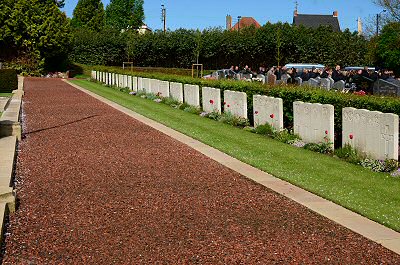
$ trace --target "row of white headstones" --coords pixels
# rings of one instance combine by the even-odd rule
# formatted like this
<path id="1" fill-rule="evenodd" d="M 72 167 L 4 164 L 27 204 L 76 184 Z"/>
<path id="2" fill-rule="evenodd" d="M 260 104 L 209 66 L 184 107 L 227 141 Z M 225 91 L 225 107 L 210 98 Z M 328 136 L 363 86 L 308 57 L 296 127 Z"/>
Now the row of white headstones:
<path id="1" fill-rule="evenodd" d="M 375 159 L 398 159 L 398 145 L 399 119 L 398 115 L 347 107 L 342 110 L 343 145 L 347 144 Z M 92 79 L 96 80 L 107 85 L 123 88 L 127 88 L 133 91 L 151 93 L 164 97 L 170 97 L 180 102 L 184 102 L 192 106 L 200 107 L 200 86 L 158 80 L 104 72 L 92 71 Z M 331 142 L 333 148 L 334 134 L 334 106 L 328 104 L 308 103 L 297 101 L 293 103 L 294 133 L 298 134 L 305 143 Z M 216 112 L 221 113 L 223 105 L 224 111 L 243 118 L 248 119 L 247 106 L 247 94 L 243 92 L 224 90 L 222 103 L 220 88 L 202 87 L 201 94 L 203 112 Z M 283 130 L 283 99 L 259 95 L 253 95 L 253 101 L 254 127 L 268 123 L 277 130 Z"/>

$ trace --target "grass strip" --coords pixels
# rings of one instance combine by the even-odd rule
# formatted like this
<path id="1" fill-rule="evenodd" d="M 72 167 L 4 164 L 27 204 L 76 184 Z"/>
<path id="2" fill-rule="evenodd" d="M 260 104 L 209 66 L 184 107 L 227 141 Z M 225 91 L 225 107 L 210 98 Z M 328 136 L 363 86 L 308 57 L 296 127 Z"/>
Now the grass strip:
<path id="1" fill-rule="evenodd" d="M 161 104 L 112 89 L 99 84 L 84 80 L 72 80 L 73 83 L 132 110 L 187 135 L 268 173 L 345 207 L 368 218 L 400 232 L 400 179 L 383 173 L 375 173 L 356 165 L 351 164 L 329 156 L 290 146 L 269 138 L 192 114 Z"/>

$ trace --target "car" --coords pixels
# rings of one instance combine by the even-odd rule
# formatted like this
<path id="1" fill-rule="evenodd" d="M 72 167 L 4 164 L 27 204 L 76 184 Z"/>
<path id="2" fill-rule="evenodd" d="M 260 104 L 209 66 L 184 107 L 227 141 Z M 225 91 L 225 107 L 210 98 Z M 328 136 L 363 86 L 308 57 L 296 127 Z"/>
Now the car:
<path id="1" fill-rule="evenodd" d="M 322 71 L 325 67 L 324 65 L 320 64 L 306 64 L 292 63 L 288 63 L 290 64 L 286 64 L 285 66 L 287 69 L 294 68 L 299 72 L 303 71 L 303 69 L 312 70 L 314 68 L 318 69 L 322 69 Z"/>

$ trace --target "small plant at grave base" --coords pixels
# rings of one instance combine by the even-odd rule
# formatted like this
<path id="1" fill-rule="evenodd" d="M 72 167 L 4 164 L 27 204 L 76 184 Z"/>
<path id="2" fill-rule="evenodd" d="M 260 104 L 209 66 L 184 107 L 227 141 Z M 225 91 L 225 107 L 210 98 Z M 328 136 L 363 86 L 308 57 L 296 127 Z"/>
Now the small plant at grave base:
<path id="1" fill-rule="evenodd" d="M 162 101 L 162 99 L 158 98 L 154 99 L 153 101 L 157 103 L 161 103 Z"/>
<path id="2" fill-rule="evenodd" d="M 134 96 L 138 94 L 136 93 L 138 92 L 132 91 L 128 94 L 133 95 L 134 95 Z"/>
<path id="3" fill-rule="evenodd" d="M 255 128 L 250 126 L 247 126 L 242 129 L 249 132 L 255 133 Z"/>
<path id="4" fill-rule="evenodd" d="M 377 160 L 369 158 L 366 158 L 360 162 L 360 165 L 371 170 L 375 172 L 391 172 L 397 169 L 398 169 L 398 161 L 391 159 L 381 160 Z"/>
<path id="5" fill-rule="evenodd" d="M 146 96 L 146 98 L 152 100 L 158 99 L 160 98 L 156 95 L 152 93 L 147 93 Z"/>
<path id="6" fill-rule="evenodd" d="M 339 148 L 334 151 L 334 155 L 341 159 L 353 164 L 360 164 L 360 163 L 363 159 L 361 155 L 357 152 L 357 150 L 353 148 L 350 144 L 347 143 L 346 145 L 341 148 Z"/>
<path id="7" fill-rule="evenodd" d="M 119 90 L 124 93 L 129 93 L 130 91 L 130 89 L 128 88 L 120 88 Z"/>
<path id="8" fill-rule="evenodd" d="M 295 139 L 297 140 L 292 141 L 290 144 L 295 147 L 300 148 L 305 148 L 303 147 L 307 144 L 305 142 L 299 139 Z"/>
<path id="9" fill-rule="evenodd" d="M 202 117 L 207 117 L 208 115 L 208 113 L 206 112 L 201 112 L 199 115 Z"/>
<path id="10" fill-rule="evenodd" d="M 274 137 L 274 139 L 278 140 L 279 141 L 284 143 L 291 144 L 295 142 L 297 140 L 301 140 L 300 136 L 296 134 L 295 134 L 291 131 L 287 130 L 289 129 L 285 129 L 281 131 L 276 133 Z"/>
<path id="11" fill-rule="evenodd" d="M 183 110 L 191 106 L 187 103 L 185 102 L 179 105 L 179 109 Z"/>
<path id="12" fill-rule="evenodd" d="M 390 174 L 392 177 L 399 178 L 400 176 L 400 168 L 398 168 L 398 169 Z"/>
<path id="13" fill-rule="evenodd" d="M 229 112 L 224 112 L 221 116 L 219 120 L 221 122 L 232 125 L 238 127 L 245 128 L 243 127 L 249 126 L 249 122 L 247 119 L 234 115 L 231 112 L 227 111 Z"/>
<path id="14" fill-rule="evenodd" d="M 210 119 L 218 121 L 219 119 L 220 121 L 221 115 L 219 112 L 215 111 L 212 111 L 214 112 L 208 113 L 206 117 Z"/>
<path id="15" fill-rule="evenodd" d="M 198 115 L 202 112 L 201 111 L 198 107 L 192 106 L 189 105 L 188 107 L 184 108 L 184 111 L 187 112 Z"/>
<path id="16" fill-rule="evenodd" d="M 176 108 L 180 106 L 178 105 L 182 104 L 177 100 L 173 99 L 175 98 L 169 97 L 163 97 L 162 99 L 162 103 L 163 103 L 170 106 Z"/>
<path id="17" fill-rule="evenodd" d="M 265 124 L 261 125 L 260 125 L 255 128 L 255 132 L 256 134 L 267 135 L 273 137 L 277 134 L 277 130 L 272 126 L 268 123 Z"/>
<path id="18" fill-rule="evenodd" d="M 332 143 L 326 142 L 322 142 L 320 143 L 309 143 L 305 144 L 303 148 L 307 150 L 309 150 L 320 153 L 325 154 L 329 154 L 333 152 L 332 147 Z"/>

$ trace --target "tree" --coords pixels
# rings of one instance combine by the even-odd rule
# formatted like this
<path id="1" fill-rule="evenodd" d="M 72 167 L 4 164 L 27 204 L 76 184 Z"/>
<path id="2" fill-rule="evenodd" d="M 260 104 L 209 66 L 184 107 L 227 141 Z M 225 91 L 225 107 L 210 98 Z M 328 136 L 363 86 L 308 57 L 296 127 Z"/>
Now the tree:
<path id="1" fill-rule="evenodd" d="M 383 28 L 377 44 L 377 54 L 380 65 L 381 63 L 385 67 L 392 69 L 396 71 L 399 76 L 400 72 L 400 22 L 393 22 L 388 24 Z"/>
<path id="2" fill-rule="evenodd" d="M 20 70 L 30 72 L 46 69 L 56 69 L 67 57 L 71 36 L 69 24 L 66 16 L 58 7 L 54 1 L 32 0 L 2 0 L 0 7 L 0 38 L 0 59 Z"/>
<path id="3" fill-rule="evenodd" d="M 140 28 L 143 24 L 145 18 L 143 4 L 144 6 L 144 0 L 136 0 L 134 4 L 133 11 L 133 16 L 131 24 L 132 28 L 136 29 Z"/>
<path id="4" fill-rule="evenodd" d="M 382 7 L 389 12 L 391 19 L 395 21 L 400 22 L 400 0 L 374 0 L 375 3 Z"/>
<path id="5" fill-rule="evenodd" d="M 79 0 L 75 8 L 73 13 L 73 17 L 71 23 L 73 27 L 78 28 L 86 28 L 95 31 L 99 31 L 104 28 L 105 20 L 105 16 L 103 3 L 99 0 Z"/>
<path id="6" fill-rule="evenodd" d="M 144 17 L 143 4 L 143 0 L 111 0 L 109 5 L 106 8 L 106 25 L 119 30 L 126 30 L 132 28 L 138 28 L 142 25 Z"/>

